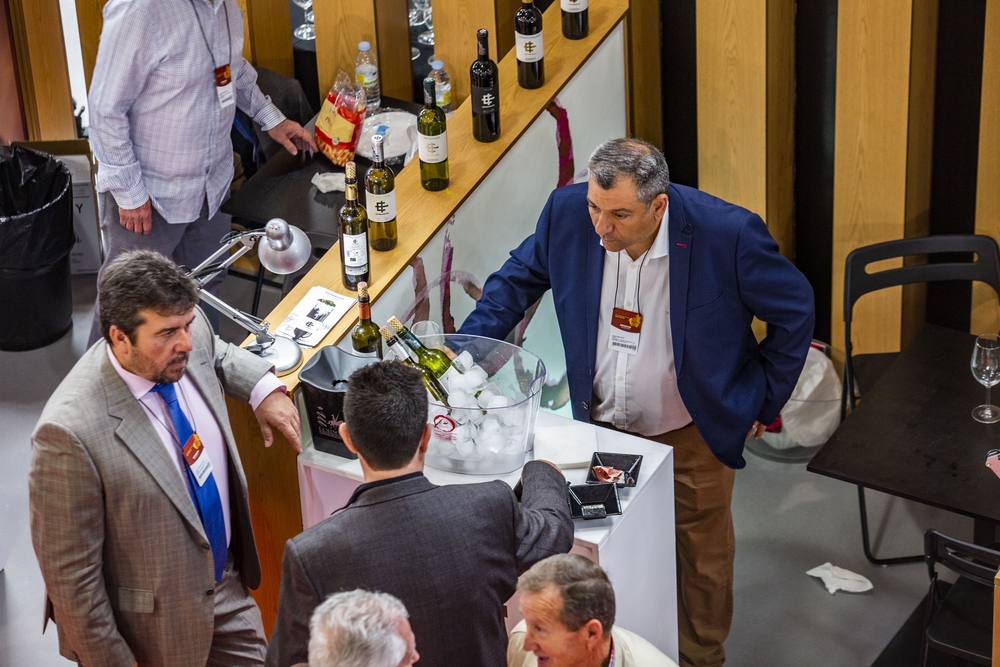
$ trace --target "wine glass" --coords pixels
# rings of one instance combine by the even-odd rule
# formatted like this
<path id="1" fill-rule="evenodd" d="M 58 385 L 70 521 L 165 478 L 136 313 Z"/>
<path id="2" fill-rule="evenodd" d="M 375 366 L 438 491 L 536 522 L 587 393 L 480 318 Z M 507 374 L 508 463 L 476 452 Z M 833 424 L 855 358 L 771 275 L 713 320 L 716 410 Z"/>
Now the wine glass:
<path id="1" fill-rule="evenodd" d="M 295 5 L 305 10 L 305 23 L 297 27 L 293 32 L 293 36 L 297 39 L 307 41 L 315 39 L 314 19 L 314 15 L 311 9 L 313 0 L 293 0 Z"/>
<path id="2" fill-rule="evenodd" d="M 972 376 L 987 388 L 987 403 L 973 409 L 972 414 L 977 421 L 984 423 L 994 423 L 1000 421 L 1000 408 L 990 404 L 990 391 L 992 386 L 1000 382 L 1000 337 L 996 334 L 985 334 L 977 337 L 971 363 Z"/>
<path id="3" fill-rule="evenodd" d="M 428 29 L 418 35 L 417 42 L 424 46 L 434 46 L 434 31 L 432 19 L 432 7 L 431 0 L 420 0 L 419 4 L 424 8 L 426 19 L 424 24 Z"/>

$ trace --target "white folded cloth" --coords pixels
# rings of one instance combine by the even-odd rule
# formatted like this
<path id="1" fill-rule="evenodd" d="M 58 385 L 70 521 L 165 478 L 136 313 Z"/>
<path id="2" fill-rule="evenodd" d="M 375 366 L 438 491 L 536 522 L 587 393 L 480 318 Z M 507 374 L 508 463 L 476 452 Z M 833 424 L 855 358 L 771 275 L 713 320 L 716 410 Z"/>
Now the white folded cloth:
<path id="1" fill-rule="evenodd" d="M 871 581 L 865 577 L 827 562 L 806 572 L 807 575 L 822 579 L 827 589 L 831 595 L 840 590 L 856 593 L 864 592 L 873 589 Z"/>
<path id="2" fill-rule="evenodd" d="M 319 191 L 323 193 L 327 193 L 333 191 L 345 191 L 345 174 L 341 172 L 329 172 L 325 173 L 316 173 L 312 179 L 312 184 L 316 186 Z"/>

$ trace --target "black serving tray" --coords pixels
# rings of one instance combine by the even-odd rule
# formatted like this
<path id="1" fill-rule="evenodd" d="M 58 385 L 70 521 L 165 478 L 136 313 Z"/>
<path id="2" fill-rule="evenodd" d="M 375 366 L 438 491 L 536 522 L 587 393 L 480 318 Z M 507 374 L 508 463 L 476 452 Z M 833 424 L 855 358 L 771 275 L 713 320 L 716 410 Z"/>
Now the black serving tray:
<path id="1" fill-rule="evenodd" d="M 603 452 L 594 452 L 591 461 L 586 480 L 587 484 L 601 484 L 593 470 L 594 466 L 609 466 L 625 472 L 624 481 L 616 483 L 619 488 L 636 486 L 643 458 L 643 455 Z"/>
<path id="2" fill-rule="evenodd" d="M 604 518 L 610 515 L 622 515 L 622 510 L 617 485 L 610 483 L 572 485 L 568 486 L 568 493 L 571 515 L 574 519 L 579 518 L 587 520 Z"/>

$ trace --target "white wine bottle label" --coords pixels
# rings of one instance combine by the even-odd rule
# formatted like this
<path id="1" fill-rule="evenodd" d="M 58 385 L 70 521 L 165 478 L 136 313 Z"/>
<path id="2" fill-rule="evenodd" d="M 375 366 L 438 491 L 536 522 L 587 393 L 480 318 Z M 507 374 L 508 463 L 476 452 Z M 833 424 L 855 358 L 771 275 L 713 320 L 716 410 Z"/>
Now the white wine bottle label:
<path id="1" fill-rule="evenodd" d="M 544 55 L 543 33 L 531 35 L 523 35 L 515 31 L 515 37 L 516 59 L 522 62 L 527 62 L 529 63 L 541 61 Z"/>
<path id="2" fill-rule="evenodd" d="M 561 0 L 561 10 L 570 13 L 578 13 L 588 9 L 588 0 Z"/>
<path id="3" fill-rule="evenodd" d="M 427 163 L 440 163 L 448 160 L 448 147 L 447 132 L 438 135 L 428 136 L 418 132 L 418 152 L 420 161 Z"/>
<path id="4" fill-rule="evenodd" d="M 367 233 L 363 233 L 356 235 L 342 235 L 345 271 L 349 275 L 355 276 L 362 275 L 368 272 L 368 244 Z"/>
<path id="5" fill-rule="evenodd" d="M 374 194 L 370 192 L 366 192 L 366 206 L 370 222 L 386 223 L 391 221 L 396 218 L 396 194 L 394 189 L 387 194 Z"/>
<path id="6" fill-rule="evenodd" d="M 489 87 L 472 86 L 472 100 L 473 112 L 477 114 L 489 114 L 498 111 L 499 96 L 497 86 Z"/>

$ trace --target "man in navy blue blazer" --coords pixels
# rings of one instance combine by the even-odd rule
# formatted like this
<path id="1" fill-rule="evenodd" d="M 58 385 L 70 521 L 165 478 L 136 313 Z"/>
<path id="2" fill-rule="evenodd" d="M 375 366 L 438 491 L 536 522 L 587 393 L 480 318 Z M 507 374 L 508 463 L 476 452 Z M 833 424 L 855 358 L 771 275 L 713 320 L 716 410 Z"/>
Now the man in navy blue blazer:
<path id="1" fill-rule="evenodd" d="M 636 139 L 614 139 L 599 146 L 589 160 L 589 182 L 562 187 L 551 194 L 534 231 L 486 283 L 479 303 L 459 332 L 504 339 L 545 291 L 551 289 L 563 341 L 574 419 L 619 429 L 674 447 L 681 665 L 714 666 L 724 663 L 723 643 L 731 625 L 735 541 L 730 507 L 735 470 L 744 467 L 743 448 L 746 438 L 759 437 L 787 402 L 803 366 L 814 328 L 813 291 L 804 276 L 782 255 L 759 215 L 697 190 L 670 183 L 666 160 L 656 147 Z M 754 315 L 768 325 L 768 335 L 759 344 L 750 326 Z"/>

